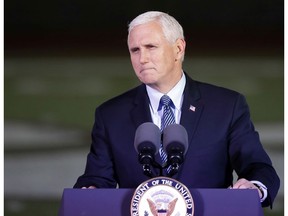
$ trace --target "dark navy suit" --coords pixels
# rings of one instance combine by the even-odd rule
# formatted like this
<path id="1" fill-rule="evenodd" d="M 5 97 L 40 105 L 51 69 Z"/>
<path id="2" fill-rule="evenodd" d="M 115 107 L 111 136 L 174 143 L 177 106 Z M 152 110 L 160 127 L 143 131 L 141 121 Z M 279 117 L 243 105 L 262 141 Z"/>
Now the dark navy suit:
<path id="1" fill-rule="evenodd" d="M 262 205 L 271 205 L 279 189 L 280 181 L 268 156 L 260 143 L 258 134 L 255 130 L 250 118 L 249 109 L 244 97 L 237 92 L 192 80 L 186 73 L 186 82 L 180 124 L 184 126 L 188 133 L 189 145 L 185 160 L 181 166 L 179 172 L 174 178 L 185 184 L 189 188 L 226 188 L 232 184 L 233 180 L 232 170 L 235 170 L 240 178 L 245 178 L 249 180 L 258 180 L 268 187 L 268 197 Z M 143 173 L 142 166 L 138 161 L 138 156 L 134 148 L 134 137 L 137 127 L 144 122 L 152 122 L 149 106 L 149 101 L 145 85 L 143 84 L 131 90 L 102 104 L 96 109 L 95 122 L 92 133 L 92 142 L 91 149 L 88 155 L 86 169 L 84 175 L 80 176 L 74 187 L 93 186 L 104 188 L 116 187 L 117 182 L 121 188 L 135 188 L 144 181 L 148 179 Z M 189 108 L 192 104 L 195 110 Z"/>

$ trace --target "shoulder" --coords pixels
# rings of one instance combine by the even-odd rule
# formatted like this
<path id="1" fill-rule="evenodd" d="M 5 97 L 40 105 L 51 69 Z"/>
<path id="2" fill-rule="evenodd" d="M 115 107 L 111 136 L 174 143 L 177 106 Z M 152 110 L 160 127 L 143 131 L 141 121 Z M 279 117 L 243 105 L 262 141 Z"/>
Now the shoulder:
<path id="1" fill-rule="evenodd" d="M 126 107 L 130 105 L 134 104 L 138 97 L 139 98 L 144 97 L 146 93 L 146 90 L 145 85 L 142 84 L 138 86 L 116 96 L 102 103 L 98 108 L 99 109 L 113 109 L 121 107 Z"/>
<path id="2" fill-rule="evenodd" d="M 207 104 L 209 104 L 214 107 L 215 106 L 233 107 L 238 104 L 241 104 L 245 106 L 247 105 L 245 96 L 239 92 L 236 91 L 231 89 L 204 82 L 194 80 L 189 77 L 187 79 L 187 85 L 185 89 L 186 93 L 185 93 L 189 98 L 193 98 L 194 100 L 198 100 L 203 104 L 209 105 Z"/>
<path id="3" fill-rule="evenodd" d="M 242 94 L 238 92 L 237 91 L 220 86 L 203 82 L 197 81 L 195 81 L 203 96 L 205 95 L 218 96 L 216 95 L 220 96 L 235 97 L 235 96 L 237 97 Z"/>
<path id="4" fill-rule="evenodd" d="M 242 94 L 234 90 L 224 87 L 213 84 L 195 80 L 186 75 L 187 81 L 187 86 L 186 90 L 193 93 L 194 94 L 198 94 L 198 96 L 203 97 L 239 97 L 239 95 L 243 95 Z"/>

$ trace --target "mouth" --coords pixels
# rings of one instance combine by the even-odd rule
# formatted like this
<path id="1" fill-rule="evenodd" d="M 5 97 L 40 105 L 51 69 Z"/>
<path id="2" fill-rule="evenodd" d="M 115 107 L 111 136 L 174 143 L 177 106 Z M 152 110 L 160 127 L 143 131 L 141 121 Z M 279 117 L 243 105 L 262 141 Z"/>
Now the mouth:
<path id="1" fill-rule="evenodd" d="M 141 73 L 146 72 L 150 70 L 156 70 L 153 68 L 143 68 L 145 69 L 141 69 L 140 72 Z"/>

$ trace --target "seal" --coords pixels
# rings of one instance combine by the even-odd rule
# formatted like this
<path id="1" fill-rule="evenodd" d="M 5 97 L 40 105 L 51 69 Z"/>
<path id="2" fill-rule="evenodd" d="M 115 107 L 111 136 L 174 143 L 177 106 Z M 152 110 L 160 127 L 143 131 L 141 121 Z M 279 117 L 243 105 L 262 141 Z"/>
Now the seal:
<path id="1" fill-rule="evenodd" d="M 146 181 L 140 184 L 136 189 L 131 200 L 130 211 L 131 216 L 194 216 L 194 204 L 192 196 L 189 190 L 185 185 L 174 179 L 167 177 L 157 177 Z"/>

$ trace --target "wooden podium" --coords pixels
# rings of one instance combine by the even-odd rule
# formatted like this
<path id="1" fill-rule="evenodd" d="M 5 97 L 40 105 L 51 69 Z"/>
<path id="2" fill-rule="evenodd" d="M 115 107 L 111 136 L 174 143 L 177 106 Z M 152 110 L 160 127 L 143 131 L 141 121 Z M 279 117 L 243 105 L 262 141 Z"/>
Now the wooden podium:
<path id="1" fill-rule="evenodd" d="M 62 199 L 61 206 L 59 210 L 59 216 L 130 216 L 130 203 L 134 193 L 135 189 L 64 189 Z M 194 201 L 194 216 L 264 216 L 263 211 L 259 199 L 257 190 L 231 189 L 189 189 Z"/>

